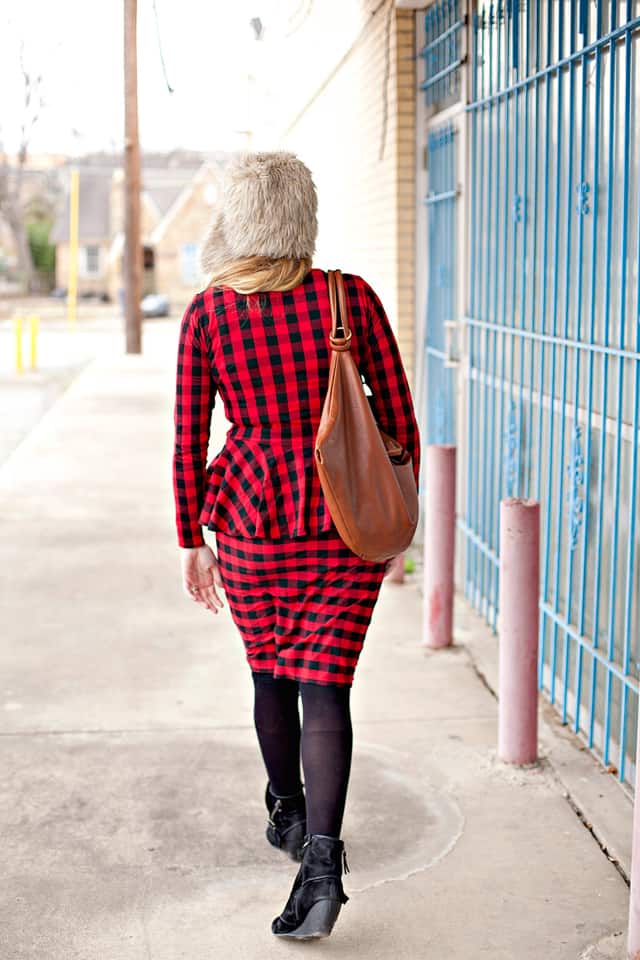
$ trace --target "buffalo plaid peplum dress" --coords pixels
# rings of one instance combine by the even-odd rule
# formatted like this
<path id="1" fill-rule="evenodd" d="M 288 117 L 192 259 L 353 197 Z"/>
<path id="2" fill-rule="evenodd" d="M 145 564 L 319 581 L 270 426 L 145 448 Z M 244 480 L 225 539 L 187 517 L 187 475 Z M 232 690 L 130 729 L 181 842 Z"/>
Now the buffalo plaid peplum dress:
<path id="1" fill-rule="evenodd" d="M 289 291 L 244 295 L 224 287 L 211 287 L 195 296 L 185 311 L 179 333 L 174 420 L 173 482 L 178 540 L 183 548 L 204 544 L 202 526 L 215 533 L 219 567 L 231 615 L 243 640 L 250 669 L 305 682 L 351 685 L 385 571 L 385 563 L 363 561 L 344 544 L 330 516 L 314 462 L 314 440 L 327 387 L 330 361 L 330 311 L 326 272 L 313 267 L 298 286 Z M 420 440 L 412 399 L 394 332 L 376 293 L 361 276 L 343 273 L 352 331 L 352 353 L 370 393 L 369 400 L 380 427 L 404 444 L 412 456 L 417 483 L 420 469 Z M 211 417 L 217 398 L 221 396 L 227 421 L 231 424 L 222 447 L 207 464 Z"/>

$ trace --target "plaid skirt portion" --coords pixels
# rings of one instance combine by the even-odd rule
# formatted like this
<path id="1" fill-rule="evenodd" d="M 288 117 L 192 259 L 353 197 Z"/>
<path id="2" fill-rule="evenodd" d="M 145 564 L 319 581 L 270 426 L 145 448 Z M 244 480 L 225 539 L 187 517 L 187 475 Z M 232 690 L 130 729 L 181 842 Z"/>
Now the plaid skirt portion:
<path id="1" fill-rule="evenodd" d="M 252 671 L 266 672 L 278 677 L 323 684 L 351 685 L 358 660 L 385 572 L 385 563 L 364 561 L 351 551 L 334 529 L 311 536 L 292 538 L 245 538 L 220 531 L 215 532 L 220 573 L 231 614 L 244 642 L 247 659 Z"/>

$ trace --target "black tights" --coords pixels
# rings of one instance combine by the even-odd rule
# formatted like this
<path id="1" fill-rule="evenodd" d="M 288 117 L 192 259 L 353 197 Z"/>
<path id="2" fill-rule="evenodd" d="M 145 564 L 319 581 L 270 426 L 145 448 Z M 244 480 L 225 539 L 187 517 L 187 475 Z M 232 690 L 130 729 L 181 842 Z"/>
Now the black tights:
<path id="1" fill-rule="evenodd" d="M 300 790 L 300 757 L 303 765 L 307 810 L 307 832 L 340 837 L 350 771 L 353 739 L 350 711 L 350 687 L 345 685 L 325 685 L 273 678 L 271 674 L 254 672 L 254 719 L 259 742 L 272 792 L 277 796 L 290 796 Z M 301 728 L 298 706 L 298 694 L 302 699 L 303 719 Z"/>

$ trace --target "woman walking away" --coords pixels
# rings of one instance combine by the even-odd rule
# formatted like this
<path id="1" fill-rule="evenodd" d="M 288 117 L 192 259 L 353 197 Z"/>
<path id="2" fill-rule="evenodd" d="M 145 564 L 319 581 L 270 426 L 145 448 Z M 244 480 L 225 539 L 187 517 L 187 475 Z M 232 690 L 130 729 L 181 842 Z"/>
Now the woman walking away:
<path id="1" fill-rule="evenodd" d="M 223 605 L 218 588 L 224 588 L 233 620 L 242 638 L 253 679 L 255 728 L 268 779 L 265 793 L 268 841 L 300 864 L 288 901 L 271 926 L 278 937 L 305 939 L 329 935 L 346 897 L 341 879 L 347 867 L 341 832 L 352 757 L 350 692 L 358 659 L 389 562 L 362 561 L 341 539 L 329 513 L 314 461 L 314 441 L 328 384 L 331 317 L 326 271 L 312 266 L 317 230 L 317 195 L 310 171 L 293 153 L 278 151 L 234 154 L 225 171 L 220 204 L 203 249 L 202 262 L 210 283 L 188 306 L 181 322 L 177 364 L 173 474 L 177 528 L 185 589 L 196 602 L 216 614 Z M 362 277 L 344 273 L 354 361 L 372 394 L 369 398 L 378 426 L 407 447 L 418 483 L 420 452 L 418 431 L 411 395 L 394 334 L 378 296 Z M 212 409 L 219 394 L 230 426 L 222 449 L 206 465 Z M 203 539 L 202 526 L 215 532 L 217 556 Z"/>

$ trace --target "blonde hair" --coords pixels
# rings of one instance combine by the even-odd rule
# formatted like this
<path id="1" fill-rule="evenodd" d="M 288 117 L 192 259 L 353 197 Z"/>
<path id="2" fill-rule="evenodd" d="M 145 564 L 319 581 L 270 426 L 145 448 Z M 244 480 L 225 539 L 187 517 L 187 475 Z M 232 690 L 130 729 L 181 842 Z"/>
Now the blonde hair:
<path id="1" fill-rule="evenodd" d="M 208 286 L 222 286 L 229 287 L 239 293 L 247 294 L 271 291 L 284 291 L 289 290 L 300 284 L 311 268 L 312 262 L 311 258 L 271 258 L 263 256 L 251 256 L 236 259 L 223 265 L 210 276 Z"/>

